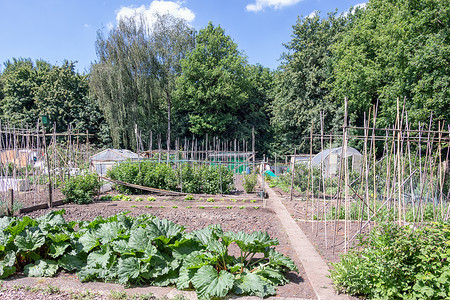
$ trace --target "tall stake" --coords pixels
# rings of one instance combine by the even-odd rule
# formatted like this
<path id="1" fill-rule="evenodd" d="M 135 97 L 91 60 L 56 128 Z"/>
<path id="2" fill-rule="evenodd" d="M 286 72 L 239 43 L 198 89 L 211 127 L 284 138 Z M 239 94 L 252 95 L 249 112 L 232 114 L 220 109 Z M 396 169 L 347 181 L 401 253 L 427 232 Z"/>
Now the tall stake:
<path id="1" fill-rule="evenodd" d="M 348 165 L 347 149 L 348 145 L 347 136 L 347 130 L 348 122 L 347 124 L 348 112 L 347 108 L 348 106 L 348 100 L 349 99 L 345 98 L 344 116 L 343 139 L 343 145 L 344 167 L 344 192 L 345 214 L 345 224 L 344 236 L 345 244 L 347 244 L 348 234 L 348 219 L 350 207 L 349 204 L 349 188 L 348 186 L 349 182 Z M 345 247 L 345 254 L 347 251 L 347 247 Z"/>

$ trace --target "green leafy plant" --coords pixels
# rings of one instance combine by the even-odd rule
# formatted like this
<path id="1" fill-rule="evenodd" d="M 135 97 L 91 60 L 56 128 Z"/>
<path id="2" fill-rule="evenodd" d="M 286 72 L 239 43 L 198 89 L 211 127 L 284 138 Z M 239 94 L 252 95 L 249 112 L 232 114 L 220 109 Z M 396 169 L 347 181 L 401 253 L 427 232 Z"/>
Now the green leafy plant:
<path id="1" fill-rule="evenodd" d="M 152 202 L 152 201 L 156 201 L 156 198 L 151 196 L 147 198 L 147 201 Z"/>
<path id="2" fill-rule="evenodd" d="M 106 173 L 112 179 L 134 184 L 168 190 L 178 190 L 182 188 L 183 192 L 190 193 L 204 193 L 208 194 L 229 193 L 233 190 L 233 172 L 224 166 L 200 164 L 190 164 L 186 163 L 178 165 L 148 161 L 135 162 L 129 161 L 116 165 Z M 117 185 L 117 189 L 121 192 L 128 193 L 139 193 L 142 191 L 121 185 Z"/>
<path id="3" fill-rule="evenodd" d="M 144 198 L 140 197 L 136 197 L 134 200 L 134 201 L 141 202 L 145 200 Z"/>
<path id="4" fill-rule="evenodd" d="M 234 207 L 230 206 L 227 206 L 226 209 L 232 209 Z"/>
<path id="5" fill-rule="evenodd" d="M 102 196 L 97 200 L 102 201 L 113 201 L 113 196 L 109 195 L 104 195 Z"/>
<path id="6" fill-rule="evenodd" d="M 65 197 L 64 203 L 88 204 L 92 202 L 93 196 L 97 194 L 100 188 L 101 184 L 97 173 L 87 172 L 86 173 L 72 177 L 65 182 L 64 186 L 61 190 Z"/>
<path id="7" fill-rule="evenodd" d="M 189 194 L 187 195 L 186 195 L 184 199 L 188 201 L 193 200 L 194 200 L 194 196 Z"/>
<path id="8" fill-rule="evenodd" d="M 245 206 L 240 206 L 239 209 L 245 209 Z"/>
<path id="9" fill-rule="evenodd" d="M 257 182 L 257 174 L 251 174 L 247 175 L 244 175 L 243 180 L 243 186 L 246 193 L 250 193 L 255 191 L 255 189 Z"/>
<path id="10" fill-rule="evenodd" d="M 215 202 L 214 198 L 209 198 L 205 201 L 210 202 Z"/>
<path id="11" fill-rule="evenodd" d="M 380 299 L 439 299 L 446 298 L 450 293 L 450 254 L 448 250 L 448 242 L 450 238 L 450 225 L 446 223 L 437 223 L 420 227 L 400 226 L 393 223 L 385 223 L 372 230 L 366 240 L 361 237 L 359 246 L 341 257 L 340 262 L 334 264 L 331 273 L 331 277 L 338 290 L 354 295 Z"/>
<path id="12" fill-rule="evenodd" d="M 287 283 L 284 273 L 289 270 L 298 271 L 295 263 L 289 258 L 275 251 L 273 247 L 277 245 L 278 241 L 269 237 L 268 233 L 260 232 L 247 233 L 239 232 L 224 232 L 219 225 L 212 225 L 202 229 L 186 233 L 185 228 L 170 221 L 147 215 L 131 217 L 124 213 L 106 218 L 99 217 L 91 221 L 67 222 L 63 219 L 64 210 L 50 212 L 45 216 L 34 219 L 28 217 L 18 218 L 4 217 L 0 219 L 0 278 L 6 278 L 20 270 L 27 276 L 54 276 L 60 269 L 76 273 L 81 281 L 102 281 L 115 282 L 126 285 L 138 285 L 142 284 L 160 286 L 174 285 L 181 289 L 195 289 L 199 299 L 213 299 L 226 296 L 230 292 L 240 295 L 254 295 L 261 297 L 275 294 L 276 286 Z M 236 257 L 229 254 L 228 248 L 232 243 L 240 247 L 240 255 Z"/>

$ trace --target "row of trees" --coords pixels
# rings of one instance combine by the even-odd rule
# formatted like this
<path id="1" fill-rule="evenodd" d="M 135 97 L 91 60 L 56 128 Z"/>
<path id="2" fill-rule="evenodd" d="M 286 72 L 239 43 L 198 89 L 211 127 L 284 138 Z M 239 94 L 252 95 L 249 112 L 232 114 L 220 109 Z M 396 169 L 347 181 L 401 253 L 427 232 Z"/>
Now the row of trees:
<path id="1" fill-rule="evenodd" d="M 397 98 L 404 99 L 410 123 L 417 129 L 419 122 L 428 123 L 432 113 L 434 128 L 441 121 L 449 120 L 450 113 L 450 51 L 449 36 L 450 0 L 370 0 L 364 8 L 351 10 L 345 14 L 329 13 L 324 19 L 318 15 L 306 18 L 299 17 L 293 28 L 292 39 L 285 44 L 286 52 L 282 54 L 280 67 L 275 71 L 248 63 L 245 55 L 224 29 L 211 23 L 197 33 L 184 21 L 168 15 L 159 16 L 151 29 L 141 16 L 121 20 L 115 28 L 106 34 L 99 32 L 96 43 L 98 59 L 92 66 L 90 75 L 79 75 L 74 72 L 73 63 L 65 62 L 60 68 L 41 61 L 19 60 L 8 61 L 0 77 L 0 102 L 2 118 L 14 124 L 35 122 L 37 116 L 48 115 L 62 129 L 69 124 L 78 129 L 98 133 L 99 138 L 107 144 L 107 131 L 114 147 L 136 148 L 135 128 L 140 129 L 144 145 L 148 146 L 150 132 L 170 141 L 187 136 L 215 136 L 223 140 L 250 139 L 253 127 L 256 133 L 257 149 L 260 153 L 276 153 L 291 152 L 294 146 L 300 147 L 300 151 L 309 151 L 309 134 L 312 122 L 319 131 L 319 121 L 323 118 L 325 132 L 339 132 L 342 125 L 344 97 L 348 97 L 350 122 L 354 125 L 363 125 L 363 114 L 379 102 L 377 124 L 384 127 L 395 122 Z"/>
<path id="2" fill-rule="evenodd" d="M 55 123 L 57 132 L 66 132 L 69 128 L 74 132 L 84 132 L 88 130 L 93 136 L 92 141 L 101 147 L 110 143 L 109 127 L 98 107 L 97 102 L 89 97 L 89 85 L 88 76 L 78 74 L 74 69 L 74 63 L 66 61 L 60 66 L 54 66 L 40 59 L 34 62 L 30 59 L 11 59 L 4 63 L 4 69 L 0 76 L 0 118 L 4 126 L 33 129 L 37 127 L 37 122 L 44 122 L 48 131 L 53 129 Z"/>
<path id="3" fill-rule="evenodd" d="M 211 23 L 197 33 L 184 21 L 169 15 L 157 15 L 155 24 L 149 29 L 143 17 L 139 16 L 120 20 L 117 27 L 106 36 L 99 34 L 96 44 L 99 61 L 92 65 L 90 79 L 91 95 L 97 99 L 111 130 L 114 147 L 136 147 L 135 128 L 144 129 L 141 133 L 144 144 L 149 140 L 150 130 L 155 137 L 159 134 L 167 138 L 167 144 L 177 138 L 195 135 L 201 139 L 207 135 L 224 140 L 250 138 L 254 127 L 258 137 L 266 134 L 269 129 L 269 119 L 265 108 L 269 102 L 270 86 L 272 82 L 272 73 L 266 68 L 248 64 L 245 56 L 220 26 L 215 26 Z M 259 142 L 260 151 L 263 144 Z"/>

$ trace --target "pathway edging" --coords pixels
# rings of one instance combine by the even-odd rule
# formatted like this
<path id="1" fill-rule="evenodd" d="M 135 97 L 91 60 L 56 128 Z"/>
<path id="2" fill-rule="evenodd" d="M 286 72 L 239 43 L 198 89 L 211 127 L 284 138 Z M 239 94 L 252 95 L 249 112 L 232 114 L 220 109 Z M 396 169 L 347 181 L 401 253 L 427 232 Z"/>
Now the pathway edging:
<path id="1" fill-rule="evenodd" d="M 267 187 L 265 188 L 269 196 L 268 207 L 274 210 L 274 211 L 280 220 L 288 236 L 294 250 L 303 266 L 310 283 L 318 299 L 349 299 L 346 295 L 336 293 L 333 286 L 332 281 L 329 277 L 329 269 L 327 264 L 313 246 L 299 226 L 295 222 L 278 196 L 271 188 Z"/>

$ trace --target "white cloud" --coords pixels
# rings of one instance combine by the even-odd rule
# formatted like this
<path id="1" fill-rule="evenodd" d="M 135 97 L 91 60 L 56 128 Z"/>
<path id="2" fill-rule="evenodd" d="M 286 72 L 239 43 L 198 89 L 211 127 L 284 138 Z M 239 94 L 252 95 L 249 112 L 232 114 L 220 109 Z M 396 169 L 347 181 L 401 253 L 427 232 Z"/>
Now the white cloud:
<path id="1" fill-rule="evenodd" d="M 106 27 L 110 32 L 114 27 L 114 26 L 112 22 L 109 22 L 106 26 Z"/>
<path id="2" fill-rule="evenodd" d="M 363 9 L 367 6 L 367 2 L 363 2 L 365 3 L 359 3 L 353 6 L 351 10 L 350 9 L 346 12 L 342 13 L 343 16 L 347 16 L 349 13 L 354 14 L 356 10 L 356 9 L 360 8 L 358 9 Z"/>
<path id="3" fill-rule="evenodd" d="M 195 14 L 190 9 L 186 7 L 182 7 L 182 2 L 164 1 L 155 0 L 150 3 L 149 7 L 144 5 L 137 7 L 130 6 L 126 7 L 121 7 L 116 13 L 116 20 L 118 21 L 122 18 L 132 17 L 136 15 L 141 14 L 145 17 L 150 27 L 155 21 L 155 14 L 170 14 L 178 18 L 184 19 L 189 23 L 195 19 Z"/>
<path id="4" fill-rule="evenodd" d="M 280 9 L 286 6 L 292 6 L 303 0 L 255 0 L 255 3 L 246 5 L 246 10 L 249 11 L 257 12 L 262 10 L 266 7 L 271 7 L 275 9 Z"/>
<path id="5" fill-rule="evenodd" d="M 92 26 L 88 24 L 84 24 L 83 27 L 88 28 Z"/>
<path id="6" fill-rule="evenodd" d="M 313 18 L 320 12 L 317 10 L 312 11 L 311 13 L 304 17 L 306 18 L 304 19 L 308 18 L 312 19 Z"/>

